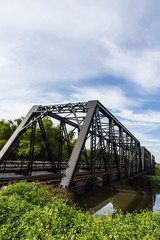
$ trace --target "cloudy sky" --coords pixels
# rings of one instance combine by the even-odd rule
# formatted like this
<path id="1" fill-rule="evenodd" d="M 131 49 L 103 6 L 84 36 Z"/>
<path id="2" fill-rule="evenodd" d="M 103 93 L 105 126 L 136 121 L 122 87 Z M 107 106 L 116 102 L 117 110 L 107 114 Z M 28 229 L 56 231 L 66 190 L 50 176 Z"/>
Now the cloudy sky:
<path id="1" fill-rule="evenodd" d="M 98 0 L 13 0 L 0 0 L 0 101 L 0 119 L 14 119 L 26 115 L 33 104 L 51 104 L 93 100 L 97 99 L 121 121 L 156 157 L 156 161 L 160 162 L 160 50 L 160 6 L 158 0 Z"/>

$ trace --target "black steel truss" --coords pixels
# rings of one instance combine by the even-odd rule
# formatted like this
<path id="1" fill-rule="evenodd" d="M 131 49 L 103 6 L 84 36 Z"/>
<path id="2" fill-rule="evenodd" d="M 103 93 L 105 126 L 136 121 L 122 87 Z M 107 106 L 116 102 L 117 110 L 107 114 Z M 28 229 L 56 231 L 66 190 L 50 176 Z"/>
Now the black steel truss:
<path id="1" fill-rule="evenodd" d="M 96 170 L 104 170 L 105 174 L 104 178 L 106 183 L 110 183 L 116 179 L 121 179 L 125 177 L 129 177 L 142 172 L 142 164 L 140 142 L 97 100 L 93 101 L 53 105 L 41 106 L 42 105 L 33 106 L 22 122 L 0 152 L 0 163 L 1 165 L 5 163 L 7 154 L 19 137 L 24 132 L 29 128 L 32 128 L 31 134 L 30 153 L 30 157 L 28 163 L 28 171 L 31 176 L 33 169 L 34 144 L 35 138 L 35 129 L 38 122 L 49 158 L 52 170 L 55 174 L 58 172 L 62 172 L 62 147 L 64 142 L 66 142 L 68 148 L 69 158 L 62 178 L 60 183 L 60 187 L 69 188 L 73 185 L 75 173 L 83 168 L 90 173 L 90 181 L 92 185 L 96 185 Z M 58 163 L 53 159 L 51 147 L 48 142 L 42 120 L 45 116 L 49 116 L 54 119 L 58 120 L 60 124 L 59 142 L 58 159 Z M 77 130 L 77 140 L 73 149 L 71 147 L 67 128 L 69 125 L 73 132 Z"/>

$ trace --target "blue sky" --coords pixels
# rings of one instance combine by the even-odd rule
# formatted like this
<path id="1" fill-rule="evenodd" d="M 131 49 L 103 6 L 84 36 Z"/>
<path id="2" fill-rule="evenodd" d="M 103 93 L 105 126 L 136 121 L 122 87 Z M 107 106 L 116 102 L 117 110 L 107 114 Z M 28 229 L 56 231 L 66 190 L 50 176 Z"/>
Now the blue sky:
<path id="1" fill-rule="evenodd" d="M 68 102 L 86 101 L 94 99 L 97 99 L 117 117 L 156 157 L 156 161 L 160 162 L 160 68 L 160 6 L 158 0 L 134 0 L 98 0 L 57 0 L 6 0 L 0 2 L 0 88 L 1 92 L 0 99 L 0 119 L 14 119 L 26 115 L 33 104 L 52 104 Z"/>

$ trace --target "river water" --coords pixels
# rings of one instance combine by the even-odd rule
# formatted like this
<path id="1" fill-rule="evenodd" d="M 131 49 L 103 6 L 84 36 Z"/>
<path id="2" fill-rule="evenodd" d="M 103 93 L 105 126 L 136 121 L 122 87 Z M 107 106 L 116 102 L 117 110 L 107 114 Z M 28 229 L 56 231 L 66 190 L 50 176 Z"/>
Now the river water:
<path id="1" fill-rule="evenodd" d="M 160 208 L 160 189 L 153 189 L 153 194 L 149 195 L 134 194 L 128 193 L 115 192 L 109 191 L 109 192 L 105 190 L 102 192 L 95 192 L 89 196 L 86 197 L 79 201 L 78 205 L 83 209 L 88 210 L 95 215 L 103 214 L 107 213 L 114 214 L 112 213 L 116 211 L 114 210 L 120 210 L 120 208 L 123 213 L 129 212 L 133 212 L 135 211 L 139 212 L 142 210 L 147 209 L 152 210 L 156 213 Z"/>
<path id="2" fill-rule="evenodd" d="M 80 200 L 79 199 L 78 205 L 83 209 L 88 210 L 95 215 L 99 215 L 99 214 L 103 215 L 104 213 L 108 213 L 112 214 L 115 210 L 120 210 L 120 208 L 123 213 L 136 211 L 139 212 L 145 209 L 153 210 L 153 212 L 157 212 L 160 208 L 160 189 L 152 189 L 153 193 L 154 194 L 147 195 L 135 194 L 131 193 L 127 193 L 108 191 L 108 189 L 104 189 L 104 190 L 98 192 L 94 192 Z M 0 178 L 7 177 L 11 177 L 20 176 L 22 175 L 16 175 L 12 173 L 3 173 L 5 174 L 1 174 Z M 32 174 L 33 176 L 40 175 L 47 173 L 48 174 L 49 173 L 42 171 L 44 172 L 35 172 Z"/>

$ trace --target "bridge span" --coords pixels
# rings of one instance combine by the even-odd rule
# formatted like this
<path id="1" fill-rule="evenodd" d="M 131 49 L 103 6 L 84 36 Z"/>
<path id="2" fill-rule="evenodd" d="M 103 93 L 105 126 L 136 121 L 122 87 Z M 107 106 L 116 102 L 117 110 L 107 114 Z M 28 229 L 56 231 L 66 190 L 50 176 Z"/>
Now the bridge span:
<path id="1" fill-rule="evenodd" d="M 8 179 L 11 181 L 25 178 L 29 180 L 39 178 L 34 176 L 35 172 L 42 171 L 46 174 L 50 172 L 50 181 L 54 185 L 69 189 L 71 191 L 78 191 L 83 188 L 88 189 L 109 185 L 115 182 L 142 174 L 154 168 L 155 166 L 155 161 L 154 157 L 145 147 L 141 147 L 139 140 L 108 111 L 97 99 L 93 101 L 41 106 L 42 105 L 33 106 L 16 130 L 4 146 L 0 152 L 0 176 L 1 182 L 5 182 L 5 174 L 10 173 L 16 174 Z M 8 159 L 7 156 L 20 137 L 27 129 L 31 129 L 30 148 L 29 159 Z M 47 116 L 59 122 L 60 129 L 59 136 L 59 141 L 58 158 L 54 159 L 52 151 L 53 147 L 49 143 L 43 123 L 43 118 Z M 36 136 L 36 127 L 40 129 L 48 155 L 48 159 L 38 160 L 34 154 L 34 148 Z M 62 151 L 64 143 L 68 149 L 68 161 L 64 163 Z M 74 132 L 77 138 L 73 147 L 71 145 L 69 135 Z M 17 174 L 22 176 L 16 177 Z M 43 176 L 38 177 L 43 179 Z"/>

